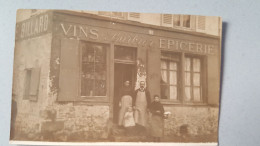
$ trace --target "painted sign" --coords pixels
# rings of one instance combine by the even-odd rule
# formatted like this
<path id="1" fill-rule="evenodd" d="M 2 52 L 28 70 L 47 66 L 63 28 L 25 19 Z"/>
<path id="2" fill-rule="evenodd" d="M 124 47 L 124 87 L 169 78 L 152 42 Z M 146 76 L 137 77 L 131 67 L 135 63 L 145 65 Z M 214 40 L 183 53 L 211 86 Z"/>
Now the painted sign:
<path id="1" fill-rule="evenodd" d="M 217 45 L 213 44 L 210 44 L 187 40 L 179 39 L 170 39 L 161 37 L 153 36 L 155 35 L 142 34 L 117 30 L 106 28 L 97 27 L 80 24 L 64 23 L 63 24 L 62 22 L 57 24 L 58 29 L 57 30 L 67 37 L 73 37 L 79 39 L 95 40 L 104 42 L 104 41 L 109 43 L 111 42 L 119 44 L 134 46 L 141 47 L 139 46 L 145 47 L 163 49 L 180 51 L 194 53 L 210 55 L 213 55 L 217 53 Z"/>
<path id="2" fill-rule="evenodd" d="M 94 40 L 107 41 L 122 44 L 130 45 L 135 46 L 151 47 L 153 45 L 153 41 L 150 39 L 139 34 L 127 32 L 120 31 L 108 29 L 94 27 L 82 25 L 72 24 L 60 23 L 58 27 L 59 27 L 58 30 L 61 30 L 62 34 L 68 37 L 75 37 L 73 38 L 87 39 Z"/>
<path id="3" fill-rule="evenodd" d="M 24 39 L 38 36 L 43 34 L 47 32 L 52 29 L 49 27 L 51 27 L 50 23 L 51 23 L 50 17 L 50 13 L 43 13 L 45 14 L 38 15 L 31 18 L 22 22 L 18 23 L 17 22 L 16 29 L 16 39 Z"/>
<path id="4" fill-rule="evenodd" d="M 159 46 L 161 49 L 165 49 L 181 51 L 190 52 L 196 53 L 205 54 L 213 55 L 217 53 L 217 46 L 215 45 L 203 43 L 188 41 L 185 40 L 169 39 L 160 38 L 159 41 Z"/>

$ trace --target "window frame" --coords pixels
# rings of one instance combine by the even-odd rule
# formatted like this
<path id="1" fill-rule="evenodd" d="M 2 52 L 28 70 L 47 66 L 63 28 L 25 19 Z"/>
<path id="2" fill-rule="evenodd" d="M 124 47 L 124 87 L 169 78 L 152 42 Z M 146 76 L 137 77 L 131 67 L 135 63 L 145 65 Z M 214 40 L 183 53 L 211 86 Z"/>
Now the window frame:
<path id="1" fill-rule="evenodd" d="M 39 94 L 39 89 L 40 91 L 39 87 L 41 78 L 40 75 L 40 70 L 41 72 L 40 68 L 37 68 L 33 67 L 31 68 L 26 68 L 25 70 L 24 87 L 23 94 L 23 98 L 24 100 L 35 101 L 37 102 Z"/>
<path id="2" fill-rule="evenodd" d="M 185 69 L 185 65 L 186 57 L 187 57 L 191 58 L 190 71 L 186 71 L 184 68 L 184 79 L 183 77 L 184 81 L 183 80 L 184 84 L 184 91 L 186 86 L 187 87 L 185 84 L 185 73 L 188 72 L 190 73 L 190 86 L 187 86 L 191 89 L 190 91 L 191 99 L 188 101 L 185 100 L 185 91 L 183 97 L 183 102 L 186 103 L 195 103 L 193 104 L 200 103 L 204 103 L 204 96 L 203 92 L 204 88 L 203 83 L 203 77 L 204 73 L 203 66 L 204 60 L 202 56 L 186 53 L 184 53 L 184 64 L 183 62 L 184 66 L 183 66 Z M 194 72 L 193 67 L 194 62 L 193 61 L 194 58 L 200 60 L 200 72 Z M 193 80 L 194 76 L 194 73 L 200 73 L 200 86 L 194 86 Z M 196 87 L 200 87 L 200 101 L 195 101 L 194 98 L 194 90 L 193 88 Z"/>
<path id="3" fill-rule="evenodd" d="M 32 76 L 32 68 L 26 68 L 25 71 L 24 85 L 23 96 L 23 100 L 30 100 L 30 84 Z M 27 74 L 30 72 L 30 75 Z"/>
<path id="4" fill-rule="evenodd" d="M 109 53 L 111 49 L 111 47 L 109 43 L 98 42 L 92 41 L 83 40 L 79 40 L 79 47 L 78 45 L 79 53 L 79 76 L 78 74 L 79 79 L 79 83 L 78 96 L 75 101 L 82 101 L 99 102 L 106 102 L 108 101 L 109 91 L 109 66 L 108 68 L 109 62 Z M 81 96 L 81 89 L 82 81 L 81 77 L 82 67 L 82 48 L 82 44 L 85 44 L 83 43 L 91 44 L 95 44 L 103 46 L 106 48 L 106 64 L 105 62 L 106 68 L 106 87 L 106 94 L 103 96 Z"/>
<path id="5" fill-rule="evenodd" d="M 207 97 L 207 72 L 206 74 L 207 68 L 207 55 L 195 54 L 190 53 L 186 52 L 174 51 L 163 49 L 160 50 L 161 54 L 163 53 L 162 52 L 170 53 L 178 55 L 180 55 L 179 68 L 178 67 L 179 71 L 178 70 L 179 75 L 177 77 L 177 84 L 178 86 L 177 91 L 180 93 L 177 93 L 177 100 L 165 99 L 161 99 L 161 100 L 163 104 L 180 104 L 189 106 L 190 105 L 208 105 L 207 100 L 208 100 Z M 186 56 L 200 59 L 200 101 L 185 101 L 185 58 Z M 162 96 L 161 93 L 161 82 L 160 85 L 160 97 Z M 162 60 L 162 56 L 160 57 L 160 61 Z M 161 72 L 161 68 L 160 66 L 160 70 Z M 191 81 L 193 80 L 191 79 L 190 79 Z M 161 73 L 160 76 L 161 78 Z"/>
<path id="6" fill-rule="evenodd" d="M 166 60 L 167 69 L 162 69 L 160 66 L 160 79 L 161 77 L 161 72 L 162 70 L 166 70 L 167 72 L 167 82 L 169 83 L 165 84 L 161 84 L 161 81 L 160 84 L 160 97 L 162 97 L 161 92 L 161 86 L 167 86 L 169 88 L 168 93 L 169 97 L 166 99 L 161 98 L 162 102 L 166 102 L 179 103 L 181 102 L 181 85 L 180 81 L 181 77 L 181 53 L 176 52 L 166 51 L 161 50 L 160 53 L 161 57 L 160 55 L 160 63 L 163 60 Z M 174 61 L 177 65 L 177 69 L 175 70 L 170 70 L 169 65 L 170 60 L 164 59 L 162 58 L 162 54 L 164 53 L 171 54 L 173 54 L 179 57 L 179 61 L 173 59 Z M 177 78 L 176 85 L 172 84 L 170 84 L 170 71 L 176 71 L 177 75 Z M 170 99 L 170 86 L 176 86 L 177 90 L 177 95 L 176 99 Z"/>
<path id="7" fill-rule="evenodd" d="M 186 15 L 176 14 L 162 14 L 161 17 L 161 26 L 163 26 L 175 28 L 189 30 L 193 30 L 192 26 L 192 22 L 195 20 L 192 21 L 192 15 Z M 184 26 L 184 16 L 189 16 L 189 27 Z M 171 19 L 170 20 L 171 23 L 165 23 L 164 19 L 167 17 L 166 15 L 168 15 L 168 17 L 170 16 L 169 15 L 172 17 L 167 19 Z M 175 25 L 175 21 L 178 16 L 179 18 L 179 25 Z"/>

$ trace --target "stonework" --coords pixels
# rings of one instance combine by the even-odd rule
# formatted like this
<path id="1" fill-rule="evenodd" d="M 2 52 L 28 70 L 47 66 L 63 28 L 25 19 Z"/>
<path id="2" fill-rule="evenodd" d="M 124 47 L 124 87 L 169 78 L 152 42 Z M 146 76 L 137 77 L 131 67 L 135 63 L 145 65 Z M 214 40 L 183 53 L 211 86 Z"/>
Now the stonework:
<path id="1" fill-rule="evenodd" d="M 18 110 L 15 127 L 17 135 L 23 136 L 33 140 L 39 138 L 38 134 L 40 133 L 40 123 L 41 125 L 40 111 L 44 109 L 47 104 L 46 101 L 46 97 L 48 97 L 48 87 L 49 67 L 51 47 L 52 34 L 47 34 L 42 36 L 22 41 L 17 41 L 16 44 L 14 64 L 14 68 L 18 69 L 14 73 L 14 77 L 13 82 L 14 84 L 13 89 L 13 93 L 15 94 L 17 101 L 17 108 Z M 38 96 L 37 101 L 31 101 L 28 99 L 24 99 L 24 86 L 25 86 L 24 82 L 26 73 L 25 70 L 29 68 L 34 68 L 37 67 L 41 68 L 39 88 Z"/>
<path id="2" fill-rule="evenodd" d="M 179 137 L 195 136 L 214 135 L 217 133 L 218 129 L 218 111 L 219 111 L 217 107 L 199 107 L 201 108 L 193 107 L 177 107 L 179 106 L 173 107 L 166 107 L 165 105 L 165 111 L 169 111 L 172 113 L 169 117 L 169 118 L 165 120 L 164 127 L 164 135 L 170 137 L 176 137 L 181 136 Z"/>

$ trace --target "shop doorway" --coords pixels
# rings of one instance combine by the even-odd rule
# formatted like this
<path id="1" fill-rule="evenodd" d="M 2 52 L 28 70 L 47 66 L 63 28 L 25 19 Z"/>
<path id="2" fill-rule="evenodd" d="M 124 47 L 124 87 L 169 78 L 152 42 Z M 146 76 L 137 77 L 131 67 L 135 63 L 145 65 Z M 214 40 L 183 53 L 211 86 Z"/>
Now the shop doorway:
<path id="1" fill-rule="evenodd" d="M 124 85 L 124 82 L 128 80 L 129 82 L 130 80 L 130 85 L 133 90 L 134 90 L 135 80 L 135 65 L 133 64 L 115 63 L 114 70 L 114 91 L 113 108 L 113 122 L 117 124 L 118 123 L 119 105 L 120 95 L 119 95 L 121 90 Z"/>

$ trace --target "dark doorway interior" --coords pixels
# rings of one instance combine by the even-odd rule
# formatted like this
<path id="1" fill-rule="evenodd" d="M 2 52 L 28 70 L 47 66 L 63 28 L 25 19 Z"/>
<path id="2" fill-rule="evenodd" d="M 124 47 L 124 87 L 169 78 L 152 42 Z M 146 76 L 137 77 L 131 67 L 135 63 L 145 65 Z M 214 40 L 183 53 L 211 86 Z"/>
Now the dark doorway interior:
<path id="1" fill-rule="evenodd" d="M 135 65 L 133 64 L 115 63 L 114 80 L 114 92 L 113 109 L 113 121 L 114 123 L 118 123 L 119 104 L 120 96 L 120 91 L 124 85 L 124 82 L 127 80 L 131 81 L 130 82 L 131 88 L 134 89 L 135 80 L 134 76 L 135 70 Z"/>

